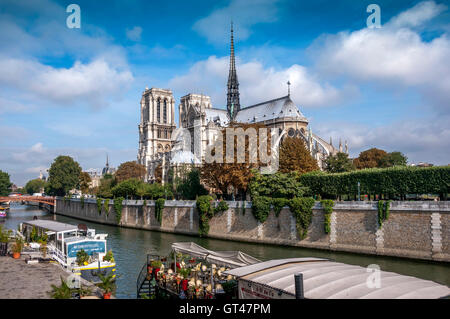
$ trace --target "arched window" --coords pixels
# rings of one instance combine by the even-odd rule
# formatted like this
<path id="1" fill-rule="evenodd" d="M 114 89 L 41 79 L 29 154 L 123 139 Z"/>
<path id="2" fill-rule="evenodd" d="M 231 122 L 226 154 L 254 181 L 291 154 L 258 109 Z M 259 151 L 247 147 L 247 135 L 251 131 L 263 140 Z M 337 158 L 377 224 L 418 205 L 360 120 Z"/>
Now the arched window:
<path id="1" fill-rule="evenodd" d="M 145 96 L 144 109 L 143 113 L 144 121 L 145 122 L 149 121 L 148 120 L 149 110 L 149 99 L 148 95 Z"/>
<path id="2" fill-rule="evenodd" d="M 157 101 L 157 122 L 160 122 L 161 118 L 160 120 L 160 108 L 161 110 L 160 102 L 160 98 L 158 98 Z"/>
<path id="3" fill-rule="evenodd" d="M 163 122 L 166 123 L 167 123 L 167 99 L 164 99 L 163 112 Z"/>

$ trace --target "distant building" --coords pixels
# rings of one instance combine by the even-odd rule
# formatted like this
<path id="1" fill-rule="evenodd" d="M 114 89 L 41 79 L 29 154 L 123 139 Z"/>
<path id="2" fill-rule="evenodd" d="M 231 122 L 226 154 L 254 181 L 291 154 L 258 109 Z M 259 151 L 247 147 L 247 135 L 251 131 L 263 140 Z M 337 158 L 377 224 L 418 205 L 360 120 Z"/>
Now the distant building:
<path id="1" fill-rule="evenodd" d="M 106 163 L 104 168 L 102 170 L 102 176 L 106 175 L 107 174 L 111 174 L 111 175 L 115 173 L 116 171 L 116 169 L 112 167 L 109 166 L 109 159 L 107 154 L 107 156 Z"/>
<path id="2" fill-rule="evenodd" d="M 417 163 L 419 164 L 410 164 L 410 166 L 415 167 L 430 167 L 434 166 L 434 164 L 422 162 Z"/>

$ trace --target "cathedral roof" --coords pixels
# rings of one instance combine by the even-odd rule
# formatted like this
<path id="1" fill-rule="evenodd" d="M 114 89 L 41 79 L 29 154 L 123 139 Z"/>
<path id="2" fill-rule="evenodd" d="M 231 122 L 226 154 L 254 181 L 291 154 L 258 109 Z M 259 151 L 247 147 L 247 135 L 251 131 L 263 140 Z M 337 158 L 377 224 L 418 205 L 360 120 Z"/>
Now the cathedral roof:
<path id="1" fill-rule="evenodd" d="M 220 109 L 210 108 L 205 110 L 206 119 L 209 123 L 210 121 L 215 122 L 221 126 L 227 126 L 229 122 L 229 118 L 226 110 Z"/>
<path id="2" fill-rule="evenodd" d="M 242 109 L 237 113 L 236 118 L 236 122 L 247 123 L 258 122 L 276 119 L 279 118 L 291 117 L 300 119 L 301 120 L 308 121 L 291 99 L 289 95 L 283 97 L 264 102 L 247 107 Z"/>

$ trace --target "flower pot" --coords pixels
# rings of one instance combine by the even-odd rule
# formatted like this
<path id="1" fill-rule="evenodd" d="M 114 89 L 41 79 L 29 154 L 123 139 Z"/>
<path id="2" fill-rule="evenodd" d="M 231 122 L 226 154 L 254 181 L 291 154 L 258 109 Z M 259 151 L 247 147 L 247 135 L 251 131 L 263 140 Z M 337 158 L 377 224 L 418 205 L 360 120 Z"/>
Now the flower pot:
<path id="1" fill-rule="evenodd" d="M 14 260 L 15 259 L 19 259 L 21 254 L 20 252 L 14 252 L 13 255 Z"/>
<path id="2" fill-rule="evenodd" d="M 103 299 L 110 299 L 111 295 L 111 293 L 104 293 L 103 295 Z"/>
<path id="3" fill-rule="evenodd" d="M 182 282 L 182 289 L 183 291 L 187 291 L 188 287 L 188 280 L 186 279 L 185 278 Z"/>

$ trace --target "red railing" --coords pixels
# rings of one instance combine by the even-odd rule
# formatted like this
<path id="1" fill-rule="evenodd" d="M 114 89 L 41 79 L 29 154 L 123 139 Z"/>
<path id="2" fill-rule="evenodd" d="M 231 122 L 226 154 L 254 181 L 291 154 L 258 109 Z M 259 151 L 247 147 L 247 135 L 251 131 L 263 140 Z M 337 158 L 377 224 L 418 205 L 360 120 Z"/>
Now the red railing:
<path id="1" fill-rule="evenodd" d="M 24 202 L 22 201 L 31 202 L 35 202 L 48 204 L 54 206 L 55 204 L 55 198 L 53 197 L 45 196 L 47 197 L 39 196 L 13 196 L 9 197 L 3 196 L 5 197 L 0 197 L 0 203 L 3 202 Z"/>

